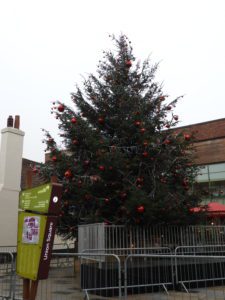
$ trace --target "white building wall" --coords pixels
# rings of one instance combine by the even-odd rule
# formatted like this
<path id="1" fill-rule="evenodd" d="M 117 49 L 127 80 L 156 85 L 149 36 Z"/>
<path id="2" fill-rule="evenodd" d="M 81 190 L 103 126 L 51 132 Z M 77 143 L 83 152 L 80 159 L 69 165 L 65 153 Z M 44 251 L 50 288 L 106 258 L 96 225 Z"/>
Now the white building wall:
<path id="1" fill-rule="evenodd" d="M 11 127 L 7 127 L 1 131 L 0 165 L 0 247 L 5 246 L 16 245 L 17 241 L 17 227 L 18 205 L 20 186 L 21 176 L 22 160 L 23 144 L 24 132 L 16 128 Z"/>

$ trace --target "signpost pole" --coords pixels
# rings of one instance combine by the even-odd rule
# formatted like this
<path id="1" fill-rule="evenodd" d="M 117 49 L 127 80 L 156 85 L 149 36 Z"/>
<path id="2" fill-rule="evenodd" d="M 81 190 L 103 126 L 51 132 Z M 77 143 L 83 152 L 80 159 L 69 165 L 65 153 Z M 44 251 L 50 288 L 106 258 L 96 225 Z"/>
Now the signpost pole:
<path id="1" fill-rule="evenodd" d="M 30 279 L 23 278 L 23 300 L 30 300 L 29 295 L 30 297 Z"/>
<path id="2" fill-rule="evenodd" d="M 31 281 L 30 294 L 30 299 L 28 300 L 35 300 L 37 292 L 38 284 L 39 281 L 37 280 L 33 281 Z"/>

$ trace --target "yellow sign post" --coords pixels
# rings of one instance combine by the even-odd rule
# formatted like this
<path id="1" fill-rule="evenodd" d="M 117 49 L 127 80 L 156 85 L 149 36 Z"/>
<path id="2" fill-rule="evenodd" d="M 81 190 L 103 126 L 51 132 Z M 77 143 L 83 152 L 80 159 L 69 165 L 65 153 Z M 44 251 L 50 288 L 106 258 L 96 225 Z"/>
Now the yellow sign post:
<path id="1" fill-rule="evenodd" d="M 49 270 L 51 254 L 53 245 L 55 232 L 57 221 L 57 215 L 59 214 L 61 206 L 62 185 L 56 183 L 46 184 L 32 189 L 28 189 L 20 193 L 19 208 L 25 211 L 19 211 L 18 220 L 17 252 L 17 259 L 16 268 L 17 274 L 24 278 L 25 278 L 24 283 L 26 285 L 24 295 L 24 300 L 34 300 L 37 289 L 38 280 L 47 279 Z M 32 281 L 30 285 L 30 280 Z"/>

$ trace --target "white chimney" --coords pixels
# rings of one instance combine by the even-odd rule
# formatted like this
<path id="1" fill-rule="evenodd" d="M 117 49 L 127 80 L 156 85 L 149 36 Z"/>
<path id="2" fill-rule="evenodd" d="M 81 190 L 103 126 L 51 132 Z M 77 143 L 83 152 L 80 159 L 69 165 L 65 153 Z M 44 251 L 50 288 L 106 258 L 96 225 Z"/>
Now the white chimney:
<path id="1" fill-rule="evenodd" d="M 13 125 L 13 119 L 10 115 L 7 121 L 7 128 L 1 130 L 2 135 L 1 139 L 0 158 L 0 190 L 20 191 L 21 176 L 22 162 L 23 144 L 23 140 L 25 133 L 19 129 L 19 116 L 15 116 L 14 128 Z"/>

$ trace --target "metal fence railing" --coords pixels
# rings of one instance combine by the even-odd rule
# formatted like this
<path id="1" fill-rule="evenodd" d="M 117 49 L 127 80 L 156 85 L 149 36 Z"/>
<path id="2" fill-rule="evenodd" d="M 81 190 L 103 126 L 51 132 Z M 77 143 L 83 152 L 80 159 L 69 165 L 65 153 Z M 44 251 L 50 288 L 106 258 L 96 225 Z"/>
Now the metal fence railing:
<path id="1" fill-rule="evenodd" d="M 87 249 L 102 249 L 135 248 L 164 247 L 168 247 L 174 249 L 178 246 L 215 245 L 220 245 L 225 244 L 225 226 L 202 226 L 198 225 L 194 226 L 170 226 L 132 227 L 118 225 L 107 225 L 103 223 L 96 224 L 80 225 L 78 228 L 78 251 L 81 252 Z"/>
<path id="2" fill-rule="evenodd" d="M 14 295 L 14 291 L 15 287 L 14 282 L 15 284 L 15 271 L 14 258 L 13 253 L 0 251 L 0 298 L 5 299 L 13 299 Z"/>

